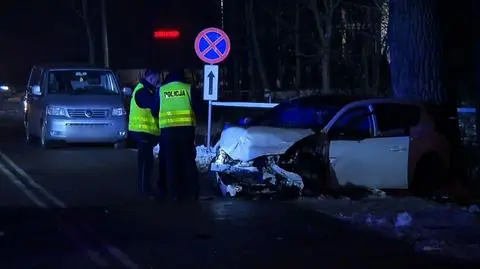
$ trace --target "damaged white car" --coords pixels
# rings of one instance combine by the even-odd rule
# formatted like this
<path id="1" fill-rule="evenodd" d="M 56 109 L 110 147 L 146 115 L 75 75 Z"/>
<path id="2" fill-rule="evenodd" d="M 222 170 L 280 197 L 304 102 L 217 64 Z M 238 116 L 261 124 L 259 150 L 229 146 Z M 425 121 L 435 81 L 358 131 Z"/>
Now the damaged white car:
<path id="1" fill-rule="evenodd" d="M 447 138 L 448 124 L 456 124 L 455 120 L 449 119 L 436 105 L 426 105 L 418 102 L 393 99 L 358 99 L 341 96 L 311 96 L 294 99 L 278 105 L 261 116 L 250 120 L 243 126 L 236 126 L 225 129 L 222 133 L 217 145 L 218 152 L 210 167 L 215 177 L 215 182 L 223 195 L 236 196 L 240 194 L 287 193 L 301 194 L 307 190 L 311 193 L 318 193 L 324 190 L 348 184 L 377 189 L 411 189 L 420 194 L 424 193 L 445 182 L 449 164 L 450 150 Z"/>

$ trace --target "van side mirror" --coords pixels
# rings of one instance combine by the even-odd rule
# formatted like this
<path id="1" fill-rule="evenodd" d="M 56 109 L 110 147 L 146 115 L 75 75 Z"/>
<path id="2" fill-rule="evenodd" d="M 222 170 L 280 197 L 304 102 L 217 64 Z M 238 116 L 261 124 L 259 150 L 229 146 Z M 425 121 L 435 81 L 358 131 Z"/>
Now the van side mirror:
<path id="1" fill-rule="evenodd" d="M 132 89 L 128 87 L 124 87 L 122 90 L 123 95 L 126 96 L 131 96 L 132 94 Z"/>
<path id="2" fill-rule="evenodd" d="M 32 94 L 36 96 L 41 96 L 42 94 L 41 90 L 39 85 L 33 85 L 31 88 Z"/>

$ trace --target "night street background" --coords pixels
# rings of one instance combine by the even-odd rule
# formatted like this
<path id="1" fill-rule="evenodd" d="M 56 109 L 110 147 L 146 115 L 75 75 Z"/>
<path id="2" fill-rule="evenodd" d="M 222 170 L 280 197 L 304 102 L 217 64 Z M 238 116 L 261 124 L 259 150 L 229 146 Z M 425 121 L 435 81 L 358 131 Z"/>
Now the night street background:
<path id="1" fill-rule="evenodd" d="M 22 103 L 24 88 L 32 65 L 47 62 L 89 62 L 88 40 L 82 18 L 80 0 L 5 0 L 0 12 L 0 81 L 17 86 L 16 93 L 0 93 L 0 269 L 50 268 L 84 269 L 89 268 L 300 268 L 367 268 L 379 266 L 390 268 L 477 268 L 480 263 L 478 212 L 469 213 L 474 205 L 440 204 L 419 199 L 409 204 L 400 199 L 392 198 L 351 201 L 347 198 L 313 197 L 287 201 L 226 199 L 214 195 L 211 175 L 203 171 L 201 177 L 202 196 L 209 198 L 196 203 L 174 204 L 146 200 L 138 194 L 136 183 L 136 151 L 131 149 L 114 149 L 108 146 L 75 145 L 49 150 L 26 144 Z M 475 52 L 476 16 L 469 0 L 441 3 L 429 0 L 417 5 L 408 0 L 396 0 L 395 18 L 384 16 L 388 2 L 368 0 L 343 2 L 333 13 L 331 24 L 317 25 L 314 18 L 315 9 L 325 16 L 321 0 L 313 8 L 310 1 L 243 1 L 225 0 L 224 28 L 232 40 L 232 53 L 221 67 L 221 100 L 265 101 L 264 94 L 274 91 L 276 101 L 310 92 L 327 92 L 381 96 L 396 94 L 412 97 L 412 85 L 433 85 L 431 92 L 419 90 L 417 95 L 457 106 L 478 106 Z M 176 67 L 199 71 L 203 65 L 194 52 L 193 39 L 205 27 L 222 27 L 220 1 L 164 0 L 132 1 L 107 1 L 108 34 L 110 67 L 115 71 L 156 67 L 163 70 Z M 93 32 L 95 64 L 103 65 L 100 1 L 88 1 L 89 22 Z M 465 137 L 474 137 L 463 146 L 471 153 L 466 173 L 478 182 L 478 144 L 470 143 L 476 139 L 475 118 L 469 115 L 469 125 L 459 127 Z M 390 67 L 382 25 L 387 21 L 395 26 L 400 49 L 391 55 L 408 59 Z M 224 124 L 253 111 L 216 109 L 213 125 L 217 136 Z M 181 31 L 181 38 L 174 40 L 154 40 L 153 33 L 157 29 L 172 29 Z M 414 217 L 412 228 L 397 228 L 398 215 L 408 212 Z M 197 145 L 203 144 L 205 133 L 204 115 L 199 116 Z M 420 51 L 433 52 L 439 65 L 431 68 Z M 367 204 L 376 209 L 388 211 L 387 217 L 379 219 L 365 208 Z M 322 37 L 318 34 L 330 26 L 334 34 Z M 440 76 L 430 81 L 431 69 L 440 70 Z M 361 216 L 363 225 L 354 224 L 355 216 Z M 444 236 L 436 241 L 429 238 L 431 234 Z M 417 228 L 428 230 L 428 235 L 417 232 Z M 389 68 L 410 71 L 392 73 Z M 439 30 L 437 36 L 427 29 Z M 410 207 L 418 207 L 418 212 L 410 211 Z"/>

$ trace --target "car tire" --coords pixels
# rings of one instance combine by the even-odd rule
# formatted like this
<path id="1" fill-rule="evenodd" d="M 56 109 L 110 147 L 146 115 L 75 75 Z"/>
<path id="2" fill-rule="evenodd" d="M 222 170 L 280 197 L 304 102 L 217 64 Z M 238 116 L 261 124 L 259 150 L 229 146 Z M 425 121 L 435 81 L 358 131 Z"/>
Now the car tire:
<path id="1" fill-rule="evenodd" d="M 431 153 L 429 153 L 420 158 L 420 159 L 417 163 L 414 174 L 413 181 L 410 188 L 414 195 L 422 197 L 431 198 L 443 187 L 446 182 L 448 171 L 446 171 L 445 166 L 438 155 Z"/>
<path id="2" fill-rule="evenodd" d="M 24 124 L 25 134 L 26 143 L 29 145 L 33 144 L 34 137 L 33 136 L 30 131 L 28 120 L 25 120 Z"/>
<path id="3" fill-rule="evenodd" d="M 126 149 L 127 147 L 127 141 L 125 140 L 123 141 L 122 141 L 114 143 L 113 147 L 115 148 L 113 149 Z"/>
<path id="4" fill-rule="evenodd" d="M 51 141 L 49 141 L 46 137 L 46 124 L 44 123 L 42 123 L 41 134 L 40 140 L 40 144 L 41 148 L 46 149 L 52 148 L 51 147 Z"/>

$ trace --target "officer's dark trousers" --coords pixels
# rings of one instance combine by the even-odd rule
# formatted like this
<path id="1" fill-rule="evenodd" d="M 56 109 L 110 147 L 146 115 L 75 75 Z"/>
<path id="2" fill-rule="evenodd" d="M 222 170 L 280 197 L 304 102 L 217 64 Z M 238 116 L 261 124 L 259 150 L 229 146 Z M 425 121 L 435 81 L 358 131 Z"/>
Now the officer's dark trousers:
<path id="1" fill-rule="evenodd" d="M 165 158 L 166 158 L 165 154 L 163 154 L 161 146 L 160 145 L 160 150 L 158 156 L 158 177 L 157 184 L 158 194 L 157 198 L 160 200 L 164 200 L 168 199 L 168 188 L 166 174 L 166 167 Z"/>
<path id="2" fill-rule="evenodd" d="M 195 161 L 196 155 L 196 151 L 194 143 L 195 133 L 194 127 L 170 127 L 161 130 L 160 145 L 160 151 L 163 156 L 165 164 L 165 173 L 169 198 L 173 200 L 197 200 L 199 195 L 198 174 Z"/>
<path id="3" fill-rule="evenodd" d="M 153 166 L 154 161 L 153 156 L 153 149 L 158 142 L 158 138 L 148 135 L 143 135 L 145 136 L 140 136 L 137 142 L 138 150 L 137 172 L 138 186 L 139 192 L 144 195 L 148 195 L 149 196 L 154 195 L 152 188 L 152 184 L 151 177 Z"/>

